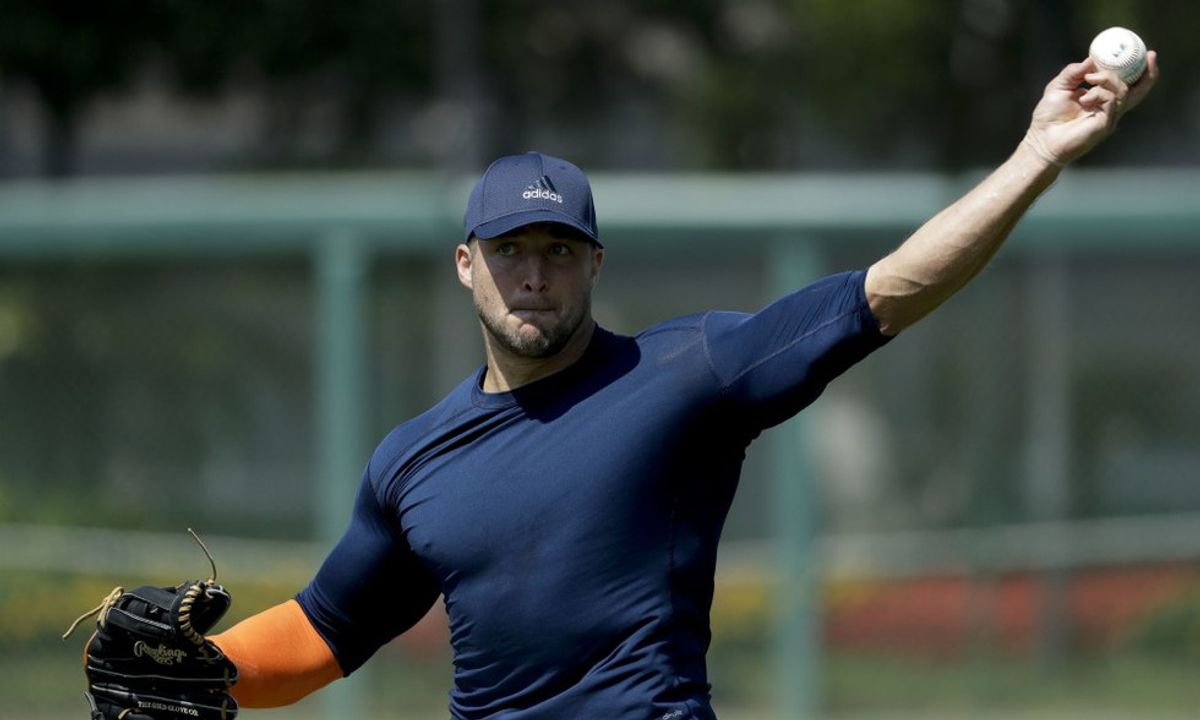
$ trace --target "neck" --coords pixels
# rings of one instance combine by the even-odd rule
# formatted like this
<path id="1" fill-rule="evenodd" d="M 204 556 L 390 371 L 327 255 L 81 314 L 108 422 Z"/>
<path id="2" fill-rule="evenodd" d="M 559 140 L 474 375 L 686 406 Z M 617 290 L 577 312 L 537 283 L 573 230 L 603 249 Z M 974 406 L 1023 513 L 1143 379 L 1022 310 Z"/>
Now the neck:
<path id="1" fill-rule="evenodd" d="M 483 382 L 483 391 L 491 393 L 508 392 L 554 374 L 571 366 L 581 358 L 589 345 L 595 328 L 595 321 L 588 318 L 573 335 L 565 347 L 553 356 L 544 358 L 531 358 L 515 355 L 497 344 L 485 329 L 484 338 L 487 363 L 487 370 Z"/>

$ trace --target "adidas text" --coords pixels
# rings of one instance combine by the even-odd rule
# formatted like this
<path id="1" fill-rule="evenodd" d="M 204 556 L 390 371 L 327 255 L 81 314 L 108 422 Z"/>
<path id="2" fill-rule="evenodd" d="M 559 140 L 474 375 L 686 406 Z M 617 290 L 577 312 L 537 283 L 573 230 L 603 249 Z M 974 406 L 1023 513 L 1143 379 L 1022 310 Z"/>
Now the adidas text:
<path id="1" fill-rule="evenodd" d="M 563 203 L 563 197 L 558 193 L 546 189 L 528 188 L 522 194 L 522 198 L 527 199 L 544 199 L 551 200 L 558 203 Z"/>

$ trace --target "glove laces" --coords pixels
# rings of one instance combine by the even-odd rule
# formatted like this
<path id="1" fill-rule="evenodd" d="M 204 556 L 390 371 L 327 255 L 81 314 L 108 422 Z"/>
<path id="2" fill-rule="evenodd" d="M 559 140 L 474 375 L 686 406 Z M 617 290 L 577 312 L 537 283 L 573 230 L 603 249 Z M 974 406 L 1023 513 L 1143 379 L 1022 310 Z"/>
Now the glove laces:
<path id="1" fill-rule="evenodd" d="M 211 576 L 203 582 L 191 584 L 184 592 L 179 614 L 180 630 L 187 639 L 198 646 L 204 647 L 205 639 L 191 624 L 191 610 L 201 594 L 209 595 L 211 586 L 215 584 L 217 573 L 215 561 L 205 544 L 192 529 L 188 528 L 188 532 L 199 545 L 209 561 L 212 572 Z M 125 592 L 123 586 L 116 586 L 98 606 L 79 616 L 61 637 L 65 641 L 83 621 L 93 616 L 98 616 L 99 627 L 104 627 L 108 612 Z"/>
<path id="2" fill-rule="evenodd" d="M 98 614 L 98 624 L 103 627 L 106 620 L 108 611 L 115 605 L 118 600 L 124 593 L 124 588 L 120 586 L 116 586 L 109 594 L 98 606 L 86 612 L 80 616 L 74 621 L 63 635 L 62 639 L 66 640 L 77 627 L 85 620 Z"/>

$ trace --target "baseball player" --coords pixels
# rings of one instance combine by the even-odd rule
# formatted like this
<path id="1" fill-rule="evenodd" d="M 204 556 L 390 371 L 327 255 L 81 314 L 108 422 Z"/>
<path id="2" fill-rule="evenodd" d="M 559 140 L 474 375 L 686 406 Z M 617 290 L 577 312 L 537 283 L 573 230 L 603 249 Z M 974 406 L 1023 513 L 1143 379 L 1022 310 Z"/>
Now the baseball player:
<path id="1" fill-rule="evenodd" d="M 708 312 L 664 322 L 629 338 L 596 326 L 590 300 L 605 258 L 588 181 L 577 166 L 537 152 L 501 158 L 488 168 L 469 197 L 463 239 L 454 254 L 458 278 L 472 294 L 483 334 L 487 362 L 431 409 L 395 428 L 376 449 L 363 473 L 349 527 L 313 580 L 296 597 L 203 641 L 202 649 L 222 667 L 221 682 L 203 688 L 201 716 L 231 717 L 236 707 L 285 705 L 360 667 L 375 651 L 418 621 L 441 595 L 448 611 L 455 670 L 448 712 L 458 720 L 664 719 L 713 720 L 705 662 L 717 545 L 747 445 L 763 430 L 788 418 L 812 402 L 832 379 L 941 304 L 982 269 L 1029 207 L 1067 165 L 1111 134 L 1121 116 L 1143 99 L 1158 78 L 1156 55 L 1150 52 L 1146 76 L 1132 88 L 1087 61 L 1069 65 L 1047 85 L 1023 140 L 1008 159 L 978 186 L 923 225 L 897 249 L 867 269 L 828 276 L 754 313 Z M 98 673 L 105 652 L 89 650 L 89 680 L 102 717 L 175 717 L 170 701 L 142 699 L 129 674 Z M 192 584 L 187 591 L 203 600 L 207 586 Z M 117 631 L 101 627 L 101 641 Z"/>

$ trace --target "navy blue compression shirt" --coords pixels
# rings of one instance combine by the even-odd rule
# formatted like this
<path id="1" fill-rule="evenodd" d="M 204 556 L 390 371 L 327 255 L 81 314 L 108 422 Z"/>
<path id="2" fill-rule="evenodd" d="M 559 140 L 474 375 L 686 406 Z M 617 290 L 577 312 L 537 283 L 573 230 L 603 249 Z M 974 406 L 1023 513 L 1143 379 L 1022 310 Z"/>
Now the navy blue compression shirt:
<path id="1" fill-rule="evenodd" d="M 827 277 L 753 314 L 714 312 L 671 320 L 628 338 L 597 328 L 584 356 L 569 368 L 509 393 L 482 392 L 482 367 L 436 406 L 393 430 L 373 453 L 360 486 L 350 527 L 298 601 L 348 674 L 421 617 L 441 593 L 450 621 L 455 673 L 449 712 L 458 720 L 712 720 L 705 663 L 718 538 L 735 491 L 746 447 L 763 429 L 783 421 L 814 400 L 830 380 L 886 342 L 865 300 L 863 271 Z"/>

